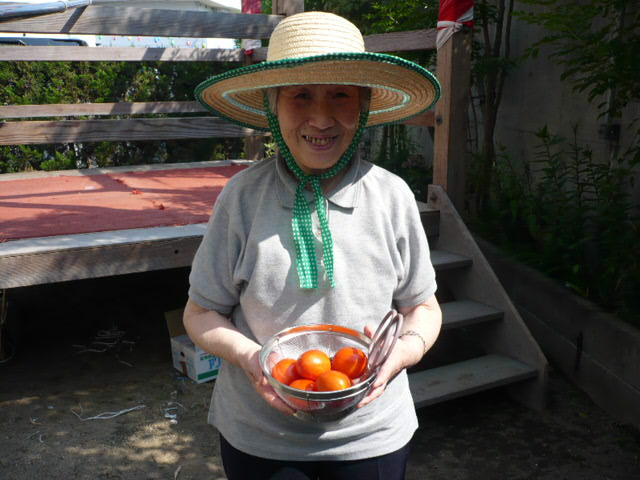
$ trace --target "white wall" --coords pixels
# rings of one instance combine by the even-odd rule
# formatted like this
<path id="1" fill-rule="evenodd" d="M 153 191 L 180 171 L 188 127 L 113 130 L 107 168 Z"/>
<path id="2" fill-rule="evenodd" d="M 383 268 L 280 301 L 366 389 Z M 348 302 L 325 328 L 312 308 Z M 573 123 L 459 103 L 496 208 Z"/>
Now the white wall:
<path id="1" fill-rule="evenodd" d="M 496 130 L 496 144 L 505 146 L 508 154 L 513 158 L 528 161 L 533 159 L 534 148 L 538 141 L 532 134 L 547 124 L 551 132 L 573 139 L 573 127 L 577 124 L 577 139 L 580 144 L 590 146 L 594 153 L 594 158 L 609 159 L 610 151 L 608 143 L 599 132 L 602 125 L 606 123 L 606 117 L 599 117 L 598 101 L 588 102 L 586 95 L 573 92 L 570 80 L 559 80 L 564 69 L 548 57 L 549 51 L 542 50 L 537 59 L 529 58 L 514 68 L 507 77 Z M 529 25 L 514 19 L 511 46 L 513 58 L 523 54 L 525 50 L 545 33 L 538 27 Z M 622 130 L 620 140 L 621 150 L 628 148 L 637 139 L 636 132 L 639 125 L 632 129 Z M 640 118 L 640 104 L 630 104 L 625 110 L 622 119 L 622 125 L 628 125 L 631 118 Z M 640 204 L 640 169 L 637 170 L 634 196 L 637 204 Z M 520 7 L 516 2 L 516 9 Z"/>

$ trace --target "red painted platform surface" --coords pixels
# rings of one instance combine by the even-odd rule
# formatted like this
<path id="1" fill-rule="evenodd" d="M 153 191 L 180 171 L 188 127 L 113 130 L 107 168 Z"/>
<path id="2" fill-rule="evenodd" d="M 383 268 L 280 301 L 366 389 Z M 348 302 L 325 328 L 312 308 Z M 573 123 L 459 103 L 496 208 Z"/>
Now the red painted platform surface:
<path id="1" fill-rule="evenodd" d="M 247 166 L 241 165 L 222 166 L 84 175 L 65 175 L 0 181 L 0 242 L 20 239 L 151 227 L 183 225 L 206 222 L 212 210 L 213 203 L 230 177 Z"/>

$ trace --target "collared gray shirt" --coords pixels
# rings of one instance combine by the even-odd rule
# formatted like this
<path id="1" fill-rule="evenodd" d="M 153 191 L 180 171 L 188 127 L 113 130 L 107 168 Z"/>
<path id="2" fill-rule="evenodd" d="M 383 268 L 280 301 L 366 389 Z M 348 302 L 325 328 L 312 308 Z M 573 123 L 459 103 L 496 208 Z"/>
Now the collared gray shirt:
<path id="1" fill-rule="evenodd" d="M 227 315 L 240 331 L 260 344 L 279 331 L 292 325 L 327 323 L 342 325 L 361 331 L 367 323 L 378 324 L 391 307 L 410 307 L 424 302 L 435 293 L 436 285 L 426 237 L 412 192 L 403 180 L 391 173 L 370 163 L 355 158 L 336 187 L 326 195 L 328 219 L 334 242 L 334 266 L 336 286 L 330 289 L 323 274 L 319 225 L 315 229 L 318 245 L 319 272 L 323 277 L 318 289 L 301 290 L 297 276 L 291 220 L 297 182 L 287 170 L 283 160 L 272 158 L 258 163 L 232 177 L 218 197 L 206 233 L 194 259 L 190 276 L 189 297 L 200 306 Z M 339 460 L 367 458 L 392 452 L 407 444 L 417 427 L 417 421 L 405 371 L 390 383 L 381 397 L 337 422 L 313 423 L 283 414 L 270 407 L 255 392 L 246 375 L 239 367 L 224 362 L 215 385 L 208 419 L 235 448 L 253 455 L 282 460 Z"/>

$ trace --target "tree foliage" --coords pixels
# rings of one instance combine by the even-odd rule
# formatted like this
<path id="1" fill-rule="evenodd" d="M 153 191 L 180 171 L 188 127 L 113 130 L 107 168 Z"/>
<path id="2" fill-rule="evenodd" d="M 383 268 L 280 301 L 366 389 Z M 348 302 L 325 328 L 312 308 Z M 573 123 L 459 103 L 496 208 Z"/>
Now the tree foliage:
<path id="1" fill-rule="evenodd" d="M 516 62 L 511 55 L 511 32 L 514 4 L 514 0 L 479 0 L 474 7 L 475 19 L 475 35 L 472 52 L 472 87 L 476 92 L 475 101 L 471 106 L 480 110 L 480 116 L 474 114 L 474 118 L 478 119 L 474 128 L 481 131 L 481 141 L 475 146 L 472 169 L 470 176 L 471 181 L 467 188 L 473 193 L 475 200 L 472 208 L 481 215 L 487 214 L 487 205 L 494 181 L 497 157 L 495 132 L 506 79 L 510 71 L 515 68 Z"/>
<path id="2" fill-rule="evenodd" d="M 537 55 L 544 46 L 550 48 L 552 58 L 565 68 L 562 78 L 571 81 L 575 90 L 587 93 L 589 101 L 599 101 L 598 105 L 602 111 L 616 116 L 630 102 L 640 100 L 640 64 L 638 57 L 640 50 L 640 10 L 637 0 L 592 0 L 588 2 L 575 0 L 559 2 L 552 0 L 521 0 L 526 4 L 537 7 L 533 10 L 519 12 L 518 17 L 529 23 L 544 28 L 546 34 L 527 51 L 531 55 Z M 610 101 L 602 96 L 613 94 Z"/>

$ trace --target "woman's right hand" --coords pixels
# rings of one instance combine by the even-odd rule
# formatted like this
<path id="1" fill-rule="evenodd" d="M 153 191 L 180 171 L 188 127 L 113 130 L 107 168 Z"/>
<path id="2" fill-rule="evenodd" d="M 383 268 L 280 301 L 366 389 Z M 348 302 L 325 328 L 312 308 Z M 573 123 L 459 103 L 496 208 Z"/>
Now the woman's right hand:
<path id="1" fill-rule="evenodd" d="M 295 414 L 295 410 L 288 406 L 277 394 L 266 378 L 262 371 L 259 360 L 260 348 L 248 353 L 242 357 L 240 364 L 249 378 L 252 384 L 260 396 L 272 407 L 286 414 L 292 415 Z"/>
<path id="2" fill-rule="evenodd" d="M 245 372 L 259 395 L 272 407 L 287 414 L 292 414 L 296 412 L 280 399 L 264 375 L 260 366 L 259 357 L 261 346 L 242 333 L 225 317 L 216 311 L 208 310 L 189 300 L 185 308 L 184 317 L 184 325 L 191 339 L 201 348 L 206 351 L 242 368 Z"/>

